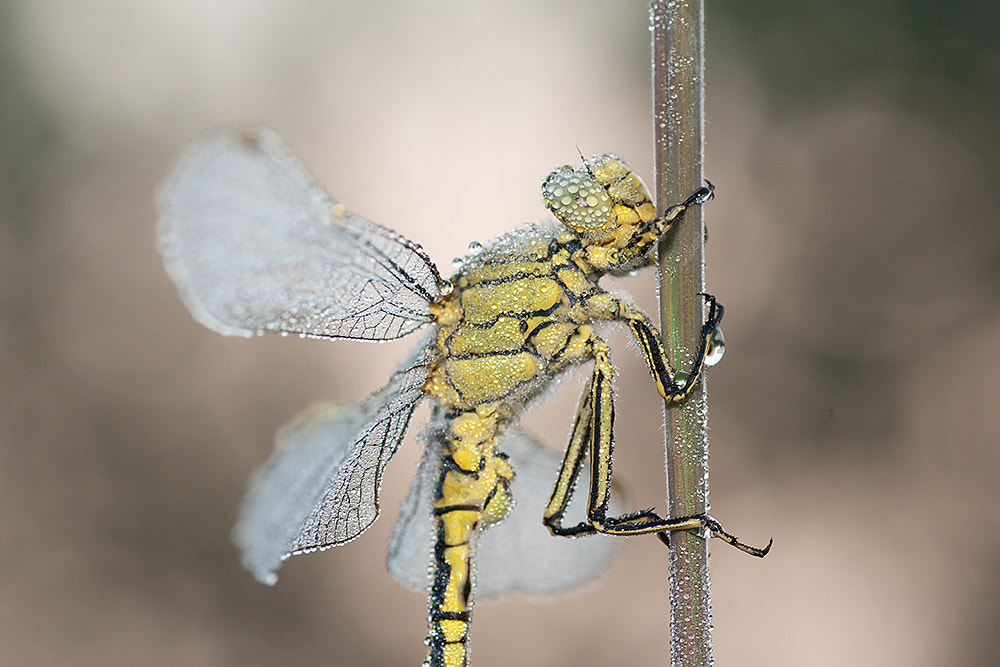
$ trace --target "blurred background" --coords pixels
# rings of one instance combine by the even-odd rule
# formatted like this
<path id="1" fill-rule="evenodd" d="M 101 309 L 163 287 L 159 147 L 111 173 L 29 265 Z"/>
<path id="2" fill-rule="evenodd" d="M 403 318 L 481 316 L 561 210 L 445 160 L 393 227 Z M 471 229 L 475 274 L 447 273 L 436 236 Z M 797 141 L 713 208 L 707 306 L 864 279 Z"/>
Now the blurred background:
<path id="1" fill-rule="evenodd" d="M 548 171 L 585 153 L 615 150 L 652 182 L 647 3 L 514 0 L 506 3 L 177 0 L 6 0 L 0 4 L 0 576 L 0 664 L 268 665 L 272 664 L 415 665 L 424 657 L 425 599 L 393 582 L 382 567 L 385 541 L 418 459 L 412 435 L 387 471 L 382 520 L 350 546 L 288 561 L 276 588 L 261 587 L 241 567 L 229 533 L 248 474 L 268 456 L 274 430 L 316 399 L 354 402 L 384 382 L 415 340 L 378 345 L 280 339 L 225 339 L 198 326 L 182 306 L 155 249 L 153 194 L 183 145 L 212 125 L 241 120 L 263 121 L 278 130 L 330 192 L 348 206 L 422 244 L 445 272 L 468 245 L 546 215 L 537 188 Z M 726 306 L 727 356 L 710 374 L 713 513 L 748 542 L 776 542 L 763 562 L 712 543 L 716 659 L 720 665 L 995 665 L 1000 617 L 1000 451 L 997 401 L 1000 397 L 1000 14 L 995 3 L 873 0 L 832 3 L 713 0 L 707 7 L 707 163 L 719 195 L 708 207 L 708 286 Z M 544 604 L 518 600 L 476 607 L 472 647 L 476 665 L 664 664 L 667 659 L 666 552 L 657 540 L 635 538 L 594 589 Z M 620 335 L 614 342 L 619 412 L 615 469 L 635 507 L 664 506 L 660 402 L 635 347 Z M 549 445 L 562 447 L 582 384 L 578 378 L 526 420 Z M 652 275 L 623 281 L 642 308 L 656 312 Z"/>

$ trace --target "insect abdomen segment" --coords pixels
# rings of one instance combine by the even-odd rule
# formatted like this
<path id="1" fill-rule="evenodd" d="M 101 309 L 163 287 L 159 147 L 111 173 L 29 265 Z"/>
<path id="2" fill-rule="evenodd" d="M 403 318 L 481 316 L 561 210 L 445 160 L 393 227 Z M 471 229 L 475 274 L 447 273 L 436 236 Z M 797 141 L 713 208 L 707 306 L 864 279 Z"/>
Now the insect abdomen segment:
<path id="1" fill-rule="evenodd" d="M 472 566 L 476 538 L 480 529 L 503 519 L 512 506 L 508 486 L 514 475 L 505 456 L 495 451 L 499 425 L 496 414 L 488 411 L 470 411 L 442 417 L 439 409 L 435 419 L 443 419 L 446 425 L 440 433 L 442 462 L 433 509 L 435 520 L 434 572 L 429 600 L 430 647 L 429 660 L 430 667 L 463 667 L 468 661 L 468 630 L 473 603 Z"/>

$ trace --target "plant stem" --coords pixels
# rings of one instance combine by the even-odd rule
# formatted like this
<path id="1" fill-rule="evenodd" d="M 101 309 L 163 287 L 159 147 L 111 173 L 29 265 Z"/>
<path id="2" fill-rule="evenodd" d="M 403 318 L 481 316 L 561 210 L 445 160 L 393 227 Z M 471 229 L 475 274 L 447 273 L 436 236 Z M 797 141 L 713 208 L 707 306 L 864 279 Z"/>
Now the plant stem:
<path id="1" fill-rule="evenodd" d="M 653 0 L 650 13 L 652 30 L 655 158 L 655 194 L 661 215 L 668 205 L 681 201 L 703 184 L 703 0 Z M 687 210 L 684 219 L 661 240 L 659 251 L 661 329 L 668 354 L 674 369 L 690 368 L 692 351 L 697 350 L 703 317 L 704 265 L 704 220 L 701 206 Z M 671 533 L 669 554 L 671 666 L 700 667 L 713 664 L 711 634 L 712 630 L 711 591 L 706 538 L 686 532 Z M 667 476 L 669 517 L 679 517 L 706 512 L 708 487 L 707 399 L 702 380 L 688 399 L 679 405 L 667 405 L 665 456 Z"/>

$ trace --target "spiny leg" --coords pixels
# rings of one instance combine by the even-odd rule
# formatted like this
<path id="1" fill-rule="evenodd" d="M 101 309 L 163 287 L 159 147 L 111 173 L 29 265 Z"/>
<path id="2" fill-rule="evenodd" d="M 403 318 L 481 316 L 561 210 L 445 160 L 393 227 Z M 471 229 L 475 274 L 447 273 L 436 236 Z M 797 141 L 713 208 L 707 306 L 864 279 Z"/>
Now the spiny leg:
<path id="1" fill-rule="evenodd" d="M 700 205 L 705 203 L 714 198 L 714 193 L 715 187 L 711 182 L 706 179 L 706 186 L 702 186 L 686 199 L 683 203 L 674 205 L 668 207 L 663 216 L 654 221 L 654 226 L 658 228 L 661 234 L 675 222 L 681 218 L 687 209 L 695 205 Z"/>
<path id="2" fill-rule="evenodd" d="M 704 527 L 710 531 L 712 535 L 721 539 L 728 544 L 751 555 L 763 558 L 769 551 L 773 543 L 773 538 L 769 540 L 768 544 L 763 548 L 750 546 L 742 542 L 734 535 L 725 530 L 719 522 L 708 514 L 697 515 L 704 523 Z M 669 546 L 669 532 L 662 531 L 657 533 L 657 537 L 666 545 Z"/>
<path id="3" fill-rule="evenodd" d="M 554 535 L 570 537 L 605 532 L 602 528 L 608 522 L 607 513 L 610 491 L 614 410 L 608 409 L 613 371 L 608 354 L 607 344 L 593 336 L 589 342 L 595 361 L 594 370 L 582 396 L 574 425 L 553 493 L 547 506 L 543 521 Z M 587 520 L 572 526 L 563 526 L 562 522 L 589 447 L 591 458 L 591 486 L 588 492 Z M 636 519 L 641 513 L 635 513 L 621 518 Z"/>
<path id="4" fill-rule="evenodd" d="M 650 250 L 668 230 L 682 219 L 686 211 L 693 206 L 703 204 L 714 197 L 714 186 L 706 180 L 707 185 L 698 189 L 682 203 L 669 206 L 662 216 L 649 221 L 646 225 L 637 229 L 632 237 L 622 247 L 620 255 L 620 262 L 636 262 L 642 266 L 648 266 L 653 262 L 654 254 Z"/>
<path id="5" fill-rule="evenodd" d="M 632 309 L 624 309 L 617 318 L 628 324 L 641 348 L 648 367 L 661 396 L 670 402 L 679 402 L 688 397 L 696 385 L 704 368 L 710 340 L 723 317 L 724 309 L 717 301 L 713 295 L 703 294 L 709 306 L 709 315 L 702 327 L 698 349 L 687 377 L 681 382 L 677 381 L 677 372 L 671 367 L 660 336 L 657 330 L 642 312 Z"/>
<path id="6" fill-rule="evenodd" d="M 570 437 L 553 491 L 544 513 L 543 522 L 554 535 L 570 537 L 594 532 L 589 524 L 582 523 L 574 527 L 563 527 L 562 521 L 577 482 L 586 452 L 586 446 L 589 442 L 591 424 L 590 419 L 593 382 L 591 378 L 583 392 Z"/>
<path id="7" fill-rule="evenodd" d="M 600 533 L 626 536 L 640 534 L 656 533 L 662 537 L 669 531 L 707 529 L 727 543 L 749 554 L 761 557 L 767 553 L 770 543 L 763 549 L 744 544 L 731 534 L 724 530 L 718 521 L 706 514 L 675 518 L 663 518 L 651 510 L 643 510 L 617 517 L 607 517 L 612 470 L 614 405 L 611 390 L 613 370 L 606 343 L 595 337 L 591 341 L 595 361 L 594 370 L 584 393 L 556 485 L 545 512 L 544 522 L 554 535 L 573 536 Z M 591 457 L 591 487 L 588 500 L 587 521 L 571 526 L 562 526 L 562 520 L 579 473 L 588 443 Z"/>

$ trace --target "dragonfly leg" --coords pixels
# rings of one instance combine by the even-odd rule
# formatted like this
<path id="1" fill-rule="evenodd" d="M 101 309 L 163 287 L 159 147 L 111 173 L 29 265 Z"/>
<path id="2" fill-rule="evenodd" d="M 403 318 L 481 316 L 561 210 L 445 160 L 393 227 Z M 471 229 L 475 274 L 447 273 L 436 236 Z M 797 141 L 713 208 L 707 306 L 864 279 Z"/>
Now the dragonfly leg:
<path id="1" fill-rule="evenodd" d="M 641 510 L 616 517 L 607 516 L 610 494 L 612 469 L 614 407 L 610 381 L 614 371 L 605 342 L 594 337 L 591 342 L 594 354 L 594 369 L 584 393 L 554 490 L 545 511 L 544 522 L 554 535 L 570 537 L 598 533 L 626 536 L 651 533 L 664 534 L 672 531 L 705 529 L 729 544 L 749 554 L 762 557 L 770 547 L 759 548 L 747 545 L 725 530 L 717 520 L 706 514 L 665 519 L 652 510 Z M 588 449 L 591 459 L 591 486 L 588 497 L 587 520 L 574 525 L 564 527 L 563 518 Z M 685 397 L 688 393 L 674 383 L 671 375 L 666 375 L 674 388 Z"/>
<path id="2" fill-rule="evenodd" d="M 618 318 L 629 326 L 642 350 L 650 372 L 662 397 L 672 402 L 679 402 L 687 398 L 693 390 L 704 369 L 706 356 L 709 349 L 709 342 L 716 328 L 723 318 L 724 308 L 717 301 L 713 295 L 703 294 L 710 309 L 708 317 L 702 327 L 699 343 L 692 366 L 686 377 L 681 378 L 679 373 L 671 367 L 659 333 L 644 313 L 631 308 L 624 308 Z"/>

